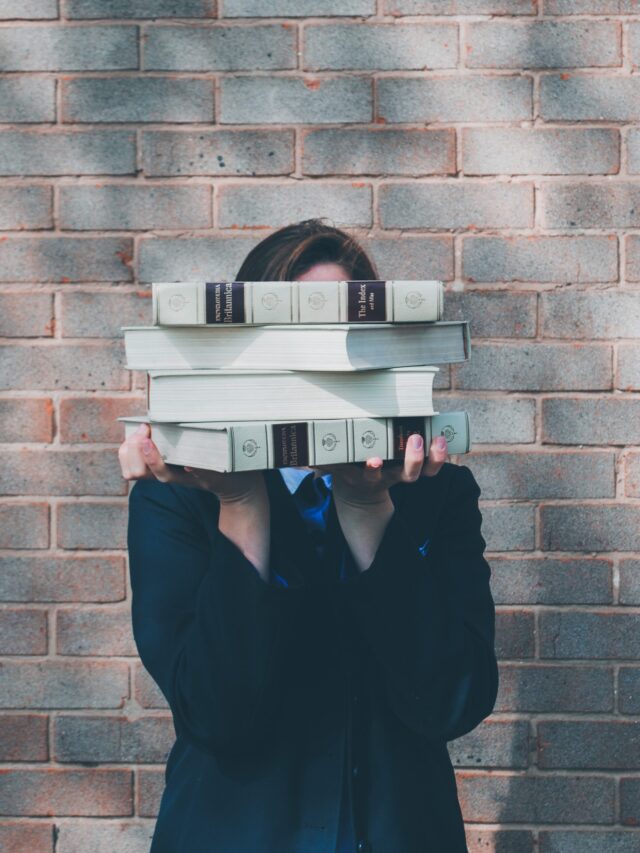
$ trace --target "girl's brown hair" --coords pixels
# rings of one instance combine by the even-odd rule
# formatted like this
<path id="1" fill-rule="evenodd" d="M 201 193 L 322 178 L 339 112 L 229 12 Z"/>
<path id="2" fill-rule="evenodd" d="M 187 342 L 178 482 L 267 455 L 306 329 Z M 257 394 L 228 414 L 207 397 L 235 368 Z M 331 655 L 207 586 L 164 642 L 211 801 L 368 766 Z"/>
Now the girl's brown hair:
<path id="1" fill-rule="evenodd" d="M 293 281 L 317 263 L 333 263 L 343 266 L 348 273 L 350 280 L 377 280 L 378 275 L 375 265 L 357 240 L 338 228 L 324 224 L 319 217 L 302 221 L 284 227 L 269 235 L 249 252 L 236 276 L 236 281 Z"/>

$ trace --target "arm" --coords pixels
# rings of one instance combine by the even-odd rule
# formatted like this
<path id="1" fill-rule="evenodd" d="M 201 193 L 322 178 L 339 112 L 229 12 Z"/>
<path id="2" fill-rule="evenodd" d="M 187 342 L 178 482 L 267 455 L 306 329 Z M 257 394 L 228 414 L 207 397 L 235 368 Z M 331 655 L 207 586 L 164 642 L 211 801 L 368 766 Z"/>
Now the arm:
<path id="1" fill-rule="evenodd" d="M 482 517 L 478 504 L 480 489 L 468 466 L 452 466 L 451 477 L 422 478 L 410 487 L 414 505 L 403 507 L 394 498 L 395 510 L 387 524 L 370 567 L 344 583 L 356 623 L 368 641 L 383 670 L 390 705 L 402 722 L 422 736 L 450 741 L 474 729 L 494 708 L 498 685 L 498 673 L 494 647 L 495 608 L 489 585 L 490 567 L 483 555 L 486 543 L 481 534 Z M 429 514 L 440 510 L 440 519 L 426 554 L 421 548 Z"/>
<path id="2" fill-rule="evenodd" d="M 213 495 L 171 484 L 141 479 L 131 490 L 129 505 L 128 545 L 133 596 L 132 607 L 133 632 L 141 660 L 162 691 L 172 711 L 177 734 L 184 735 L 200 748 L 215 754 L 251 751 L 264 742 L 277 712 L 280 695 L 288 621 L 300 598 L 300 577 L 293 567 L 278 565 L 279 572 L 288 578 L 289 589 L 267 583 L 247 557 L 215 524 L 219 503 Z"/>

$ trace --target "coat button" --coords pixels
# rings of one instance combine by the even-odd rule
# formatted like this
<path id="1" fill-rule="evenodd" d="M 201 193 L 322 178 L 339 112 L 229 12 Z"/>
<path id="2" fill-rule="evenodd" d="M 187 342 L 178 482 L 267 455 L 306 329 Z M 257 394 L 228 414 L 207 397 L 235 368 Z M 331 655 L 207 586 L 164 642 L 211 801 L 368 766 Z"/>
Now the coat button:
<path id="1" fill-rule="evenodd" d="M 359 772 L 359 768 L 356 764 L 352 769 L 352 773 L 355 778 L 358 774 Z"/>
<path id="2" fill-rule="evenodd" d="M 367 853 L 370 849 L 369 845 L 366 841 L 362 840 L 360 840 L 357 844 L 357 848 L 358 853 Z"/>

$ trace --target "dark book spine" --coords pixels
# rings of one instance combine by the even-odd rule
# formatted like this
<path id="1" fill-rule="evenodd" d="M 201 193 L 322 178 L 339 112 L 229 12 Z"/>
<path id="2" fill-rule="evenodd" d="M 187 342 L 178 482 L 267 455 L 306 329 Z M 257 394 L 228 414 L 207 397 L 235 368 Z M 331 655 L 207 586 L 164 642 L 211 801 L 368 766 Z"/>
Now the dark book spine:
<path id="1" fill-rule="evenodd" d="M 299 422 L 295 423 L 273 424 L 272 429 L 275 467 L 292 467 L 309 465 L 309 422 Z"/>
<path id="2" fill-rule="evenodd" d="M 245 282 L 207 282 L 205 286 L 205 322 L 209 324 L 232 323 L 242 323 L 246 322 L 245 311 Z"/>
<path id="3" fill-rule="evenodd" d="M 417 417 L 410 417 L 406 418 L 392 418 L 393 445 L 392 450 L 392 459 L 396 460 L 400 460 L 404 459 L 407 442 L 409 436 L 416 433 L 421 435 L 424 441 L 426 440 L 425 429 L 425 418 Z"/>
<path id="4" fill-rule="evenodd" d="M 347 322 L 384 322 L 387 318 L 386 291 L 386 281 L 347 281 Z"/>

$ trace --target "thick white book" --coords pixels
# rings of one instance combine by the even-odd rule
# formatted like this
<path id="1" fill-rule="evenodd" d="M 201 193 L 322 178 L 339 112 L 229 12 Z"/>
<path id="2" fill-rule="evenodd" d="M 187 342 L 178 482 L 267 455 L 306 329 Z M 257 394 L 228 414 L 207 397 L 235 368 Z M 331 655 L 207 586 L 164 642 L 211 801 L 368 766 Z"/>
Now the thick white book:
<path id="1" fill-rule="evenodd" d="M 442 280 L 364 280 L 360 281 L 272 281 L 246 282 L 234 281 L 169 283 L 156 281 L 152 285 L 152 301 L 153 323 L 161 325 L 185 325 L 250 323 L 254 324 L 364 322 L 432 322 L 441 320 L 443 315 L 444 287 Z"/>
<path id="2" fill-rule="evenodd" d="M 127 368 L 135 370 L 228 368 L 259 369 L 263 368 L 332 371 L 351 371 L 430 364 L 444 364 L 462 362 L 470 357 L 469 321 L 442 321 L 437 323 L 274 325 L 228 325 L 196 327 L 123 326 Z"/>
<path id="3" fill-rule="evenodd" d="M 150 418 L 158 421 L 181 422 L 187 421 L 306 420 L 368 417 L 433 416 L 432 393 L 434 378 L 439 369 L 435 366 L 419 366 L 357 372 L 300 372 L 292 370 L 269 370 L 253 371 L 231 370 L 147 371 L 147 407 Z"/>
<path id="4" fill-rule="evenodd" d="M 408 436 L 420 432 L 428 449 L 434 436 L 443 435 L 447 438 L 449 455 L 468 452 L 471 445 L 468 413 L 460 411 L 411 418 L 317 420 L 293 422 L 192 422 L 170 423 L 154 421 L 144 416 L 126 416 L 117 419 L 124 423 L 126 439 L 144 422 L 150 425 L 150 435 L 165 462 L 223 472 L 257 470 L 271 468 L 324 465 L 364 461 L 373 455 L 388 460 L 403 460 Z"/>

